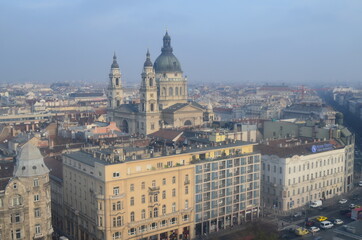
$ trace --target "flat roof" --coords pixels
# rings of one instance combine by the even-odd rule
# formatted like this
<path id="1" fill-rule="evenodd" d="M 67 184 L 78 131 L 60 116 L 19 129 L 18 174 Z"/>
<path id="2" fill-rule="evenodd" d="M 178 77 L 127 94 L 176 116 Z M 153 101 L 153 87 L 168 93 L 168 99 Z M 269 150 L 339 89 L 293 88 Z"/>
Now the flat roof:
<path id="1" fill-rule="evenodd" d="M 104 160 L 97 157 L 93 157 L 93 153 L 82 151 L 71 152 L 63 155 L 67 157 L 88 165 L 94 167 L 96 162 L 105 165 L 120 164 L 118 163 L 144 160 L 158 158 L 166 157 L 199 152 L 206 152 L 211 150 L 215 150 L 240 146 L 251 145 L 256 145 L 257 143 L 246 142 L 240 141 L 236 141 L 236 142 L 225 144 L 218 145 L 212 146 L 203 147 L 199 145 L 201 147 L 194 147 L 190 149 L 186 148 L 179 153 L 172 153 L 168 155 L 159 155 L 152 157 L 147 157 L 139 159 L 126 160 L 122 161 L 117 161 L 117 160 L 113 162 Z M 142 151 L 148 148 L 127 147 L 123 147 L 125 148 L 120 148 L 120 150 L 124 149 L 128 152 L 133 152 Z M 113 152 L 112 149 L 96 149 L 97 153 L 104 153 L 105 155 L 110 154 Z M 116 155 L 118 153 L 114 153 Z"/>

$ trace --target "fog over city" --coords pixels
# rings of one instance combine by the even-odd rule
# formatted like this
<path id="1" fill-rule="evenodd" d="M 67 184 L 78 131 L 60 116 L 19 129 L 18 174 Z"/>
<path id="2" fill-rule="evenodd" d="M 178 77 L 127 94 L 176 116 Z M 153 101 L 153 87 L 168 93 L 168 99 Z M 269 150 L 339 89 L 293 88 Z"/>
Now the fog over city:
<path id="1" fill-rule="evenodd" d="M 162 38 L 167 28 L 172 40 L 171 45 L 190 83 L 283 83 L 293 84 L 330 83 L 337 85 L 348 83 L 356 84 L 361 81 L 362 43 L 362 2 L 357 0 L 345 1 L 330 0 L 318 1 L 173 1 L 124 1 L 46 0 L 28 1 L 0 1 L 0 83 L 32 82 L 45 83 L 64 81 L 71 82 L 107 83 L 108 75 L 113 53 L 116 52 L 124 84 L 136 84 L 140 82 L 143 63 L 148 48 L 153 62 L 159 54 L 162 46 Z"/>

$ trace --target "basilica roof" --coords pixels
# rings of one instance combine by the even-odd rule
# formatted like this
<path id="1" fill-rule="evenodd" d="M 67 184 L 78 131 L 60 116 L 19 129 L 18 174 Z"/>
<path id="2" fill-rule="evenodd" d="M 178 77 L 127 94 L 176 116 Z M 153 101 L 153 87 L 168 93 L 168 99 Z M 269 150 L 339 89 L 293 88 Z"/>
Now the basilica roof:
<path id="1" fill-rule="evenodd" d="M 198 103 L 193 101 L 190 102 L 186 103 L 177 103 L 163 110 L 163 112 L 172 113 L 177 111 L 189 105 L 194 107 L 202 109 L 207 109 Z"/>
<path id="2" fill-rule="evenodd" d="M 163 38 L 163 46 L 161 50 L 161 55 L 155 60 L 154 65 L 155 73 L 179 72 L 182 72 L 180 63 L 173 53 L 173 50 L 171 46 L 171 39 L 167 31 L 165 35 Z"/>

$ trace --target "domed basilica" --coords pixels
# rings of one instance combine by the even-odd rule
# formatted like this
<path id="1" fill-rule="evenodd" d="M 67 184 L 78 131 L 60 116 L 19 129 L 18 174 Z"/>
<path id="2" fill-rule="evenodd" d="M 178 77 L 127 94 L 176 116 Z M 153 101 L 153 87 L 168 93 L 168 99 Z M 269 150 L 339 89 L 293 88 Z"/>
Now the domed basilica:
<path id="1" fill-rule="evenodd" d="M 213 120 L 213 115 L 212 110 L 192 101 L 188 101 L 188 95 L 187 80 L 183 75 L 181 64 L 173 53 L 171 45 L 171 39 L 167 31 L 163 39 L 163 45 L 160 56 L 152 63 L 149 52 L 147 50 L 146 59 L 141 77 L 142 79 L 139 92 L 140 98 L 140 103 L 136 104 L 123 102 L 123 90 L 120 69 L 115 55 L 114 55 L 109 76 L 110 80 L 107 93 L 108 101 L 107 117 L 109 121 L 115 121 L 120 128 L 125 132 L 132 134 L 150 134 L 164 128 L 176 128 L 196 126 L 200 126 Z"/>

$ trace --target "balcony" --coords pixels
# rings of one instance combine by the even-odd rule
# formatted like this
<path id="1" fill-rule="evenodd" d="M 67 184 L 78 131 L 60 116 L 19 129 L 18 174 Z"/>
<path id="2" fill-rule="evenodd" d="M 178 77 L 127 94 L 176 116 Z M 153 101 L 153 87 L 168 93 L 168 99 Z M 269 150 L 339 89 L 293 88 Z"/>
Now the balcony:
<path id="1" fill-rule="evenodd" d="M 190 184 L 190 180 L 186 179 L 184 182 L 184 185 L 186 185 Z"/>
<path id="2" fill-rule="evenodd" d="M 116 199 L 123 198 L 127 195 L 124 193 L 120 194 L 119 194 L 111 196 L 112 199 Z"/>
<path id="3" fill-rule="evenodd" d="M 159 186 L 157 187 L 149 187 L 149 192 L 159 192 L 160 188 Z"/>
<path id="4" fill-rule="evenodd" d="M 36 235 L 35 233 L 34 239 L 41 238 L 44 236 L 43 233 L 37 233 Z"/>

